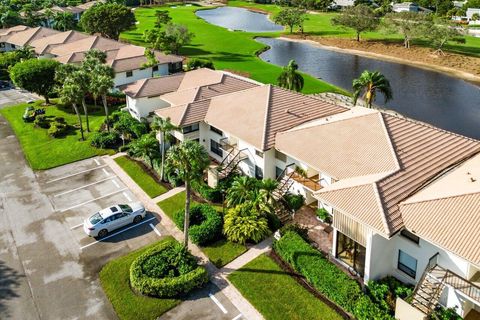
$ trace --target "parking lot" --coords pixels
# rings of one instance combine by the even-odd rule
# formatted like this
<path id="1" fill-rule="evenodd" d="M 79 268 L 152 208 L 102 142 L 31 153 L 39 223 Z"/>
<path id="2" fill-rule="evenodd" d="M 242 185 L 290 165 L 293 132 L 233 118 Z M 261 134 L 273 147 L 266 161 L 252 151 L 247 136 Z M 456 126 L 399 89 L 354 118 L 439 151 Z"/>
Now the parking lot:
<path id="1" fill-rule="evenodd" d="M 86 235 L 83 229 L 83 221 L 99 210 L 118 204 L 125 204 L 138 201 L 135 196 L 104 162 L 101 158 L 97 157 L 53 169 L 37 173 L 37 178 L 44 194 L 48 197 L 55 215 L 59 220 L 63 221 L 64 228 L 68 229 L 71 239 L 79 249 L 81 255 L 95 257 L 107 256 L 122 249 L 134 250 L 157 240 L 161 235 L 166 233 L 160 225 L 158 220 L 153 214 L 148 212 L 143 220 L 139 223 L 126 226 L 112 232 L 102 239 L 97 239 Z"/>

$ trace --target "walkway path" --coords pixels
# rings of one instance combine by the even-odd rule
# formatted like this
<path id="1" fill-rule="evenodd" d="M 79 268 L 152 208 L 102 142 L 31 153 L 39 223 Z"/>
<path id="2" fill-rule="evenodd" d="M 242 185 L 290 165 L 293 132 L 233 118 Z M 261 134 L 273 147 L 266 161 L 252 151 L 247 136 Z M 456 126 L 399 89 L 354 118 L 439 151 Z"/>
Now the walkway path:
<path id="1" fill-rule="evenodd" d="M 245 253 L 219 270 L 216 266 L 211 263 L 206 255 L 194 244 L 190 242 L 189 247 L 190 251 L 196 256 L 200 258 L 202 264 L 204 264 L 211 276 L 211 280 L 242 314 L 245 318 L 250 320 L 263 319 L 262 315 L 251 305 L 231 283 L 227 280 L 227 276 L 231 273 L 270 249 L 272 238 L 269 238 L 254 246 Z M 180 242 L 183 242 L 183 233 L 178 229 L 170 218 L 157 206 L 157 202 L 168 198 L 182 191 L 183 188 L 175 188 L 162 195 L 152 199 L 121 169 L 111 156 L 104 156 L 103 159 L 123 182 L 145 206 L 148 211 L 160 216 L 160 222 L 171 234 L 176 239 Z"/>

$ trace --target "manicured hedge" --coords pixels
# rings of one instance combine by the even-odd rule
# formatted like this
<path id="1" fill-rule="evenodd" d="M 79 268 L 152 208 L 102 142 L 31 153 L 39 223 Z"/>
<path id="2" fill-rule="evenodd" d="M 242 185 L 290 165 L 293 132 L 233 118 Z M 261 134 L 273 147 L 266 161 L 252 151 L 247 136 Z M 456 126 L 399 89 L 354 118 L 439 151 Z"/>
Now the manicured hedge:
<path id="1" fill-rule="evenodd" d="M 179 244 L 174 242 L 165 242 L 149 250 L 134 260 L 130 268 L 130 279 L 131 285 L 135 290 L 144 295 L 160 297 L 164 298 L 169 297 L 175 297 L 187 293 L 193 289 L 203 286 L 208 280 L 208 274 L 205 267 L 190 263 L 195 260 L 192 255 L 187 251 Z"/>
<path id="2" fill-rule="evenodd" d="M 298 234 L 292 231 L 287 231 L 274 245 L 275 250 L 279 256 L 293 267 L 293 269 L 302 275 L 322 294 L 348 312 L 354 314 L 357 319 L 362 320 L 372 319 L 377 320 L 392 319 L 390 315 L 383 311 L 376 305 L 372 301 L 368 296 L 363 293 L 360 286 L 355 280 L 350 278 L 335 265 L 326 259 L 320 252 L 313 248 Z"/>
<path id="3" fill-rule="evenodd" d="M 223 220 L 219 213 L 212 206 L 205 204 L 191 206 L 190 213 L 190 220 L 189 237 L 192 242 L 199 245 L 204 245 L 220 239 L 222 234 Z M 174 222 L 181 231 L 184 225 L 184 218 L 185 210 L 180 210 L 174 214 Z"/>
<path id="4" fill-rule="evenodd" d="M 296 194 L 286 193 L 283 198 L 286 204 L 287 208 L 293 211 L 296 211 L 300 209 L 305 203 L 305 199 L 302 195 L 298 194 Z"/>

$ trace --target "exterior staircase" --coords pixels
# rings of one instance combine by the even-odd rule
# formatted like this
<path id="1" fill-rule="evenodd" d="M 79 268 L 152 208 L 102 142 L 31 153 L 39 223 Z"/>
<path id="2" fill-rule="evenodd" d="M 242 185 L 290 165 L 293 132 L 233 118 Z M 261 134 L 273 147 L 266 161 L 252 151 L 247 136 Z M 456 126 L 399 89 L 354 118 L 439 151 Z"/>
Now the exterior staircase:
<path id="1" fill-rule="evenodd" d="M 232 149 L 227 155 L 221 163 L 218 168 L 219 178 L 220 180 L 225 178 L 229 176 L 237 167 L 240 162 L 248 158 L 248 155 L 242 150 Z"/>
<path id="2" fill-rule="evenodd" d="M 442 281 L 440 281 L 429 273 L 425 273 L 415 289 L 413 294 L 413 298 L 411 304 L 418 309 L 427 315 L 431 313 L 435 308 L 439 302 L 439 299 L 445 286 Z M 443 276 L 445 276 L 445 272 L 443 272 Z"/>
<path id="3" fill-rule="evenodd" d="M 284 202 L 283 197 L 289 190 L 295 181 L 292 178 L 293 171 L 287 174 L 287 169 L 295 164 L 291 164 L 286 167 L 277 179 L 278 184 L 277 188 L 273 192 L 273 196 L 276 201 L 277 199 L 278 206 L 275 212 L 282 224 L 285 224 L 292 221 L 292 214 L 287 208 L 285 201 Z"/>

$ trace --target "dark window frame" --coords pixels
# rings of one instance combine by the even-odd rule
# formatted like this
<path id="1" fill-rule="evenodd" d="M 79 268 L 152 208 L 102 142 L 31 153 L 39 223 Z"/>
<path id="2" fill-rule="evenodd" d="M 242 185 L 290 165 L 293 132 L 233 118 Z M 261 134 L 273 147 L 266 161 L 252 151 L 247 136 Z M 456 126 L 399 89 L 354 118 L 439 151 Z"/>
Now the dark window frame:
<path id="1" fill-rule="evenodd" d="M 419 242 L 420 238 L 416 235 L 409 231 L 405 229 L 402 229 L 400 233 L 402 237 L 403 237 L 417 244 L 419 244 Z"/>
<path id="2" fill-rule="evenodd" d="M 218 156 L 223 158 L 223 151 L 220 146 L 220 143 L 212 139 L 210 139 L 210 151 L 217 155 Z"/>
<path id="3" fill-rule="evenodd" d="M 159 70 L 159 66 L 157 65 L 156 65 L 152 67 L 152 71 L 155 72 Z"/>
<path id="4" fill-rule="evenodd" d="M 223 131 L 219 129 L 218 129 L 215 127 L 210 125 L 210 131 L 214 132 L 219 135 L 222 136 L 223 136 Z"/>
<path id="5" fill-rule="evenodd" d="M 126 71 L 126 76 L 127 78 L 132 77 L 133 77 L 133 70 L 129 71 Z"/>
<path id="6" fill-rule="evenodd" d="M 264 158 L 264 154 L 263 152 L 256 149 L 255 148 L 255 152 L 256 156 L 257 156 L 263 159 Z"/>
<path id="7" fill-rule="evenodd" d="M 255 178 L 258 179 L 263 179 L 264 175 L 263 169 L 256 165 L 255 166 Z"/>
<path id="8" fill-rule="evenodd" d="M 398 255 L 398 259 L 397 268 L 404 273 L 414 279 L 416 278 L 417 269 L 418 265 L 418 260 L 413 257 L 407 253 L 401 250 L 399 250 Z M 412 269 L 408 266 L 404 264 L 400 261 L 400 258 L 402 253 L 412 258 L 416 261 L 415 270 Z"/>
<path id="9" fill-rule="evenodd" d="M 195 123 L 190 125 L 182 127 L 182 133 L 185 134 L 186 134 L 199 131 L 199 123 Z M 195 127 L 196 125 L 196 129 Z"/>

